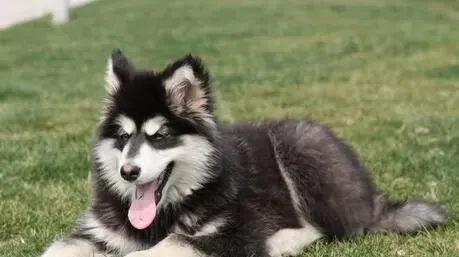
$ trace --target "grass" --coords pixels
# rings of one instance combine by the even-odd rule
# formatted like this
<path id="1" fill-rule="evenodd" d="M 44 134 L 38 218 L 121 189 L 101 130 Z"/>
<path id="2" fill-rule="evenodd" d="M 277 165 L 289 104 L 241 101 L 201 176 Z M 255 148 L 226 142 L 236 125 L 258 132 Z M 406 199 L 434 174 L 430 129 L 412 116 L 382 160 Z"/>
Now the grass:
<path id="1" fill-rule="evenodd" d="M 440 202 L 450 213 L 449 223 L 435 230 L 414 236 L 380 235 L 329 244 L 317 242 L 301 256 L 351 257 L 404 256 L 459 256 L 459 30 L 459 4 L 454 0 L 315 0 L 303 1 L 247 0 L 139 1 L 105 0 L 77 9 L 72 22 L 60 27 L 50 27 L 48 17 L 0 32 L 0 239 L 0 257 L 38 256 L 48 243 L 68 233 L 87 203 L 88 142 L 94 129 L 104 93 L 102 83 L 105 61 L 112 48 L 119 47 L 141 66 L 161 67 L 171 60 L 189 52 L 201 55 L 210 68 L 214 78 L 219 107 L 217 114 L 223 123 L 251 119 L 311 116 L 333 127 L 337 133 L 353 144 L 364 160 L 381 188 L 397 198 L 421 197 Z"/>

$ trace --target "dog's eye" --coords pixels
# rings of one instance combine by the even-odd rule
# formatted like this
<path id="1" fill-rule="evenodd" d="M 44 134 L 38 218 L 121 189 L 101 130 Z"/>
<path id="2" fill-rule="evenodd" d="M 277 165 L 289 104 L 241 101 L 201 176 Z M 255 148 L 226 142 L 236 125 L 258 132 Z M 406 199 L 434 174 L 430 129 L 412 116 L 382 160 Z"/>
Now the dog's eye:
<path id="1" fill-rule="evenodd" d="M 150 136 L 148 136 L 149 139 L 154 141 L 158 141 L 168 137 L 169 135 L 170 137 L 170 132 L 168 127 L 166 126 L 162 126 L 156 133 Z"/>
<path id="2" fill-rule="evenodd" d="M 119 137 L 120 141 L 124 144 L 126 144 L 130 137 L 130 135 L 126 133 L 123 133 L 119 135 Z"/>

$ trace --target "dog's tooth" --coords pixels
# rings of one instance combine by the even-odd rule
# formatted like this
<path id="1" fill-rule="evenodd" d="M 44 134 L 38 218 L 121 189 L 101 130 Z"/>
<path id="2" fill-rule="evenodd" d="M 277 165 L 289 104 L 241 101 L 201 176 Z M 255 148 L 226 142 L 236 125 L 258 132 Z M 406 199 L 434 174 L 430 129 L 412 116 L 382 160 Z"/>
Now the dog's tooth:
<path id="1" fill-rule="evenodd" d="M 142 194 L 140 193 L 139 192 L 138 188 L 136 188 L 135 197 L 136 200 L 138 200 L 142 198 L 143 196 L 143 192 Z"/>

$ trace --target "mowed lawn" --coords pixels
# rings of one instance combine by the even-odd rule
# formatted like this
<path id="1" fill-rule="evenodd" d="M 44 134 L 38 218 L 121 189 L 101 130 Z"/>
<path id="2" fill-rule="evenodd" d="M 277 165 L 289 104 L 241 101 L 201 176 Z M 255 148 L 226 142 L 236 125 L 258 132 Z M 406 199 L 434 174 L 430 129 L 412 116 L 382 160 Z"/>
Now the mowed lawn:
<path id="1" fill-rule="evenodd" d="M 218 107 L 217 116 L 224 123 L 253 119 L 293 117 L 311 117 L 327 124 L 354 146 L 371 171 L 376 182 L 381 188 L 397 198 L 420 197 L 440 202 L 447 210 L 450 216 L 448 223 L 434 231 L 424 231 L 415 236 L 379 235 L 342 242 L 313 244 L 302 256 L 352 257 L 395 256 L 459 256 L 459 3 L 453 0 L 242 0 L 142 1 L 102 0 L 76 10 L 72 22 L 58 28 L 50 26 L 48 18 L 15 27 L 0 33 L 0 257 L 38 256 L 46 245 L 68 233 L 87 204 L 88 143 L 96 124 L 102 105 L 105 62 L 112 48 L 119 47 L 140 66 L 159 68 L 189 52 L 202 56 L 213 74 Z"/>

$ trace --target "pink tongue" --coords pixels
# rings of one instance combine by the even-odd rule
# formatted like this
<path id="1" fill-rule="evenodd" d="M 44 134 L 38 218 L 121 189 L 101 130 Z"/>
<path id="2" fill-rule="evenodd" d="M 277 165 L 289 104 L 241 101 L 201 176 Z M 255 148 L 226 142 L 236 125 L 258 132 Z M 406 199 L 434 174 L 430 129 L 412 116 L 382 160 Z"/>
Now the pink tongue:
<path id="1" fill-rule="evenodd" d="M 156 215 L 156 211 L 155 192 L 157 188 L 156 183 L 148 183 L 137 188 L 138 192 L 136 194 L 141 196 L 140 199 L 136 199 L 132 202 L 128 212 L 128 217 L 131 223 L 135 228 L 140 229 L 144 229 L 150 225 L 153 221 Z"/>

